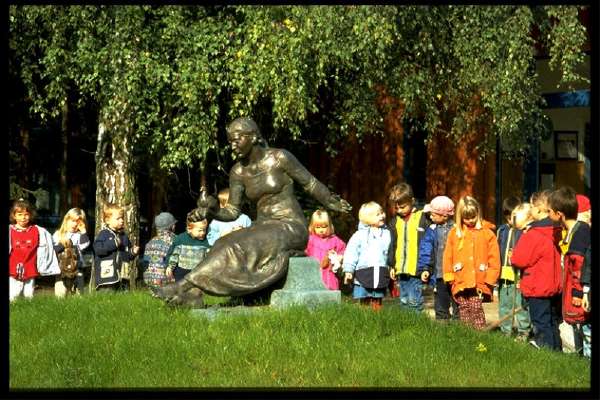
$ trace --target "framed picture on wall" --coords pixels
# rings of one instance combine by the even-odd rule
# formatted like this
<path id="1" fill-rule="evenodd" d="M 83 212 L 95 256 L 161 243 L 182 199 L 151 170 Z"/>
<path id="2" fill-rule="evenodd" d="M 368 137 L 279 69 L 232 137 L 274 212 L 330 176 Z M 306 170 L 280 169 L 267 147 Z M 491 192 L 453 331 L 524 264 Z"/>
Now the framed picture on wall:
<path id="1" fill-rule="evenodd" d="M 555 131 L 555 158 L 559 160 L 578 160 L 578 131 Z"/>

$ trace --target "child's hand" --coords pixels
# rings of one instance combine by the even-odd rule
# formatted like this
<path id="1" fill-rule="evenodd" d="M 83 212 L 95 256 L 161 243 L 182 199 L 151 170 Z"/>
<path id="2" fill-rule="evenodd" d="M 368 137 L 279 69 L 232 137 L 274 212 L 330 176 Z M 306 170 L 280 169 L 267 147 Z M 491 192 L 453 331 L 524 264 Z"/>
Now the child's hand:
<path id="1" fill-rule="evenodd" d="M 167 267 L 165 271 L 166 276 L 171 279 L 173 279 L 173 268 L 171 267 Z"/>
<path id="2" fill-rule="evenodd" d="M 576 307 L 578 307 L 582 306 L 582 299 L 577 297 L 573 297 L 572 300 L 572 305 Z"/>
<path id="3" fill-rule="evenodd" d="M 134 245 L 131 250 L 132 254 L 137 255 L 139 253 L 139 249 L 140 249 L 138 245 Z"/>
<path id="4" fill-rule="evenodd" d="M 353 275 L 352 273 L 348 272 L 346 272 L 344 276 L 344 284 L 349 284 L 351 282 Z"/>
<path id="5" fill-rule="evenodd" d="M 323 257 L 320 263 L 320 267 L 323 269 L 325 269 L 330 266 L 329 265 L 330 263 L 329 258 L 330 257 L 327 256 Z"/>
<path id="6" fill-rule="evenodd" d="M 591 304 L 589 300 L 589 295 L 588 293 L 584 293 L 581 304 L 584 311 L 589 312 L 591 311 Z"/>
<path id="7" fill-rule="evenodd" d="M 394 268 L 390 268 L 390 280 L 391 278 L 394 282 L 397 278 L 396 277 L 395 269 Z"/>
<path id="8" fill-rule="evenodd" d="M 431 274 L 427 271 L 423 271 L 421 274 L 421 278 L 422 282 L 427 283 L 430 275 Z"/>

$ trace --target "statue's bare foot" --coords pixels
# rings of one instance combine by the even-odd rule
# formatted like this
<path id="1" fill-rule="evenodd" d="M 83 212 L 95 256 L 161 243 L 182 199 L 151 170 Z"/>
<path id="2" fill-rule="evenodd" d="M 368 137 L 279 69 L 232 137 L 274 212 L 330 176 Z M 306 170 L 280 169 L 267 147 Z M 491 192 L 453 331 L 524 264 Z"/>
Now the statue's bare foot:
<path id="1" fill-rule="evenodd" d="M 166 285 L 162 287 L 152 287 L 151 290 L 154 296 L 166 301 L 170 301 L 172 299 L 176 296 L 181 294 L 188 290 L 189 290 L 195 287 L 191 283 L 184 279 L 180 280 L 180 281 Z"/>
<path id="2" fill-rule="evenodd" d="M 194 287 L 182 293 L 175 295 L 171 299 L 167 300 L 169 306 L 185 306 L 193 308 L 204 308 L 203 296 L 203 292 L 198 288 Z"/>

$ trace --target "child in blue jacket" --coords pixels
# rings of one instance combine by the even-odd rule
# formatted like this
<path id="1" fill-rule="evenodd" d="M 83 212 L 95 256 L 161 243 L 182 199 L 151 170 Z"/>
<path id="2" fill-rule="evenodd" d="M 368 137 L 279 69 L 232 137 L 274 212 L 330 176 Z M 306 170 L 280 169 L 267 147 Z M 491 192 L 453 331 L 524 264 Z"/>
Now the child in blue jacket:
<path id="1" fill-rule="evenodd" d="M 427 283 L 429 280 L 434 286 L 434 300 L 435 318 L 438 320 L 458 319 L 458 306 L 452 297 L 450 287 L 443 279 L 443 256 L 448 234 L 454 224 L 452 217 L 454 213 L 454 204 L 452 200 L 446 196 L 437 196 L 431 200 L 431 202 L 424 207 L 424 212 L 428 212 L 431 220 L 434 223 L 426 229 L 424 236 L 419 245 L 417 268 L 417 273 L 420 277 L 422 282 Z"/>
<path id="2" fill-rule="evenodd" d="M 132 262 L 135 258 L 139 251 L 139 246 L 131 244 L 125 231 L 124 220 L 124 208 L 114 204 L 108 204 L 103 211 L 103 220 L 105 227 L 99 231 L 93 244 L 95 255 L 95 274 L 96 290 L 107 290 L 128 289 L 128 284 L 123 282 L 122 269 L 124 262 Z"/>
<path id="3" fill-rule="evenodd" d="M 359 211 L 359 220 L 358 231 L 353 234 L 349 241 L 345 251 L 342 268 L 344 272 L 344 283 L 348 284 L 353 278 L 353 298 L 358 299 L 362 305 L 370 305 L 372 309 L 377 310 L 381 308 L 384 295 L 390 279 L 390 270 L 387 264 L 388 251 L 391 239 L 389 230 L 385 226 L 385 214 L 381 206 L 375 202 L 370 202 L 362 205 Z"/>

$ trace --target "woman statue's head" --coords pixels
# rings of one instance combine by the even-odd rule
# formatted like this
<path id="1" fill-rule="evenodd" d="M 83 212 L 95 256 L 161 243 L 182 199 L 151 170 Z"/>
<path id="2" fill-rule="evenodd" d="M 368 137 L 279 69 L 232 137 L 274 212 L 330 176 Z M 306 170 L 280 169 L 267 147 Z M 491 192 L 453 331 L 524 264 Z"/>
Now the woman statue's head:
<path id="1" fill-rule="evenodd" d="M 252 143 L 267 147 L 267 144 L 265 140 L 262 136 L 258 127 L 258 126 L 254 120 L 248 117 L 238 117 L 230 123 L 226 129 L 229 140 L 234 133 L 241 136 L 247 136 L 251 137 Z"/>

